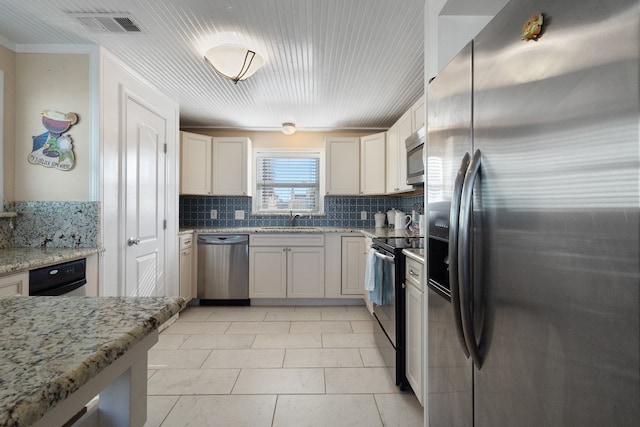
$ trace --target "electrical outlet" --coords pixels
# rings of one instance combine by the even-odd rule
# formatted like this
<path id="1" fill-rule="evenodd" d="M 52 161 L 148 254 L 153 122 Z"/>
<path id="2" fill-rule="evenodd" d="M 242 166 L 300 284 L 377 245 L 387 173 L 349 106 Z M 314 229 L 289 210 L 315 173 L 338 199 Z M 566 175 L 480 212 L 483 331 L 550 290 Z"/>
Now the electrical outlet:
<path id="1" fill-rule="evenodd" d="M 234 219 L 239 220 L 244 220 L 245 218 L 245 214 L 244 210 L 235 210 L 234 213 Z"/>
<path id="2" fill-rule="evenodd" d="M 217 211 L 216 209 L 212 209 L 210 212 L 210 219 L 215 219 L 213 220 L 217 219 Z"/>
<path id="3" fill-rule="evenodd" d="M 360 219 L 362 220 L 366 220 L 367 218 L 367 211 L 361 211 L 361 215 Z"/>

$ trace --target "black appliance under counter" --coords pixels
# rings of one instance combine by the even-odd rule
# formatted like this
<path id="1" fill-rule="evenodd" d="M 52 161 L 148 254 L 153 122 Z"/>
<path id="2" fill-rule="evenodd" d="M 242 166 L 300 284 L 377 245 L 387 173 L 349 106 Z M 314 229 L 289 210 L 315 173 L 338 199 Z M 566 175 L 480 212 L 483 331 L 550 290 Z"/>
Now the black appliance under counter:
<path id="1" fill-rule="evenodd" d="M 381 237 L 372 239 L 372 248 L 375 252 L 375 259 L 381 263 L 376 286 L 380 287 L 377 301 L 373 301 L 374 329 L 374 335 L 378 349 L 393 380 L 403 390 L 410 388 L 406 376 L 406 352 L 405 291 L 402 285 L 404 280 L 405 270 L 405 256 L 402 251 L 409 248 L 424 248 L 424 238 L 416 237 Z"/>

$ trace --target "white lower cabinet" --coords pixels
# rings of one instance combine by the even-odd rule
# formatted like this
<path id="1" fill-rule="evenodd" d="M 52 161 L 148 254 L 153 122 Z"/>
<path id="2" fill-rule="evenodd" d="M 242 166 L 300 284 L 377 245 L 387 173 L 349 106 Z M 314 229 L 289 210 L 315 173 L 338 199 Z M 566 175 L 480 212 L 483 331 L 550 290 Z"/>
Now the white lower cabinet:
<path id="1" fill-rule="evenodd" d="M 187 302 L 195 296 L 193 292 L 194 285 L 193 246 L 193 234 L 187 234 L 179 236 L 179 252 L 180 256 L 179 267 L 179 296 L 185 299 Z"/>
<path id="2" fill-rule="evenodd" d="M 342 236 L 341 243 L 342 248 L 341 253 L 342 257 L 341 268 L 341 295 L 354 295 L 361 296 L 364 292 L 364 278 L 366 257 L 365 242 L 365 238 L 353 236 L 346 237 Z"/>
<path id="3" fill-rule="evenodd" d="M 250 298 L 321 298 L 325 297 L 324 288 L 324 238 L 323 234 L 269 235 L 250 235 L 249 264 Z"/>
<path id="4" fill-rule="evenodd" d="M 406 308 L 406 377 L 420 403 L 424 406 L 424 390 L 423 377 L 424 355 L 423 349 L 424 295 L 422 281 L 424 268 L 422 264 L 408 257 L 407 256 L 406 261 L 405 288 Z"/>
<path id="5" fill-rule="evenodd" d="M 22 273 L 14 274 L 0 277 L 0 297 L 19 295 L 27 296 L 29 292 L 29 275 L 28 271 Z"/>
<path id="6" fill-rule="evenodd" d="M 324 297 L 324 248 L 320 247 L 294 247 L 288 248 L 287 267 L 287 297 L 294 298 L 320 298 Z"/>

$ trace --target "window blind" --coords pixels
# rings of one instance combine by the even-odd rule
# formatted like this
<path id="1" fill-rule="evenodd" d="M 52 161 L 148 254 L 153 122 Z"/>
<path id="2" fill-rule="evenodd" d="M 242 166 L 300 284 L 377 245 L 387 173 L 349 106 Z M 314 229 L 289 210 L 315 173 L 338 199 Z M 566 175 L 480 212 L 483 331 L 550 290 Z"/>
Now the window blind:
<path id="1" fill-rule="evenodd" d="M 257 210 L 265 212 L 280 212 L 298 211 L 319 212 L 319 204 L 320 190 L 319 157 L 295 157 L 275 156 L 273 157 L 256 157 L 256 184 Z"/>

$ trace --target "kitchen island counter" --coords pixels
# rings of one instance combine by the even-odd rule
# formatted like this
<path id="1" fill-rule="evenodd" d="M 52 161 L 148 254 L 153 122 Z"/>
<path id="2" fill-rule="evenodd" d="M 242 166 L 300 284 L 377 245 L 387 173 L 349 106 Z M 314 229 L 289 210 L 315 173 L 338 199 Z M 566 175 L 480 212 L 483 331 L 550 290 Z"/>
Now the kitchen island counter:
<path id="1" fill-rule="evenodd" d="M 118 421 L 110 423 L 117 425 L 133 420 L 133 425 L 146 416 L 146 353 L 157 340 L 157 328 L 185 307 L 183 298 L 157 297 L 14 297 L 0 298 L 0 389 L 0 426 L 32 425 L 37 422 L 41 425 L 60 425 L 82 409 L 87 402 L 104 389 L 111 390 L 104 400 L 100 394 L 100 409 L 111 410 L 109 417 Z M 133 405 L 122 405 L 123 400 L 133 402 L 134 397 L 122 392 L 124 386 L 134 385 L 145 388 L 143 407 L 144 413 Z"/>

